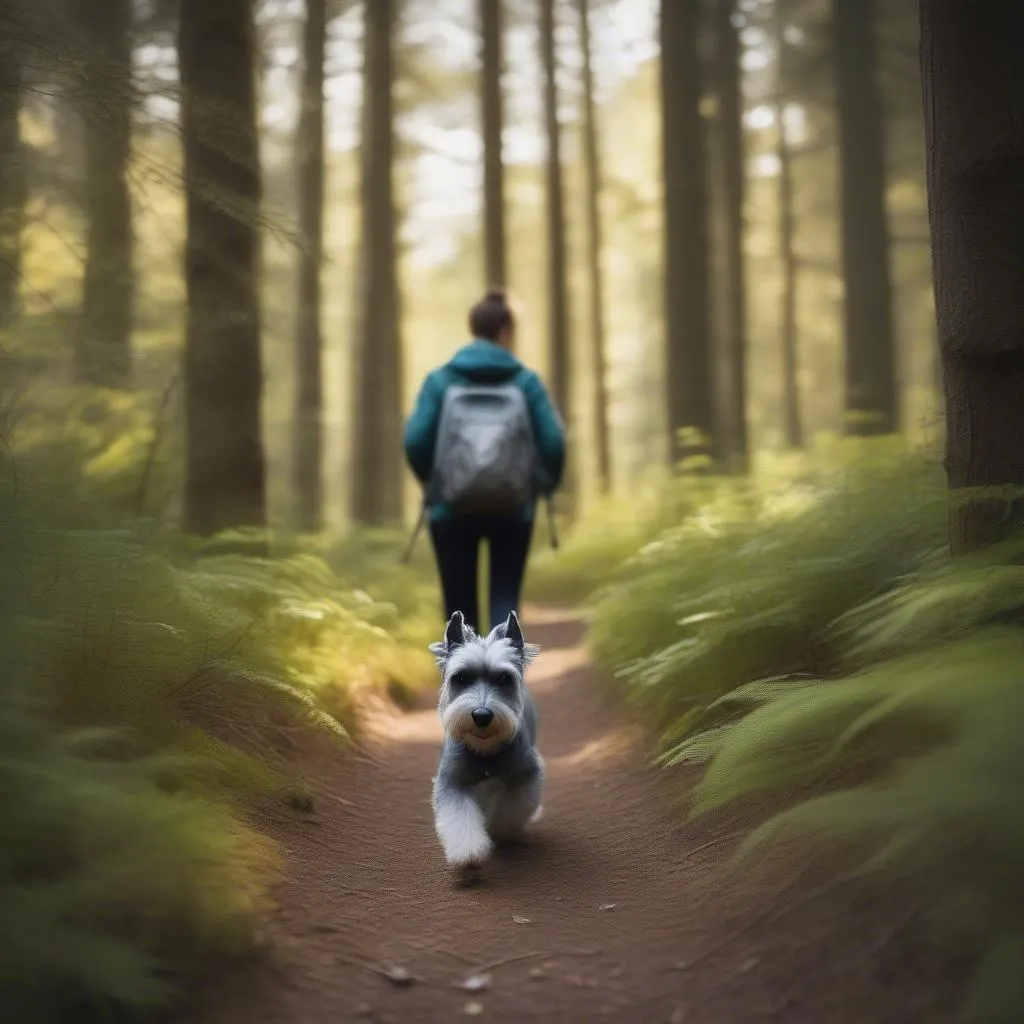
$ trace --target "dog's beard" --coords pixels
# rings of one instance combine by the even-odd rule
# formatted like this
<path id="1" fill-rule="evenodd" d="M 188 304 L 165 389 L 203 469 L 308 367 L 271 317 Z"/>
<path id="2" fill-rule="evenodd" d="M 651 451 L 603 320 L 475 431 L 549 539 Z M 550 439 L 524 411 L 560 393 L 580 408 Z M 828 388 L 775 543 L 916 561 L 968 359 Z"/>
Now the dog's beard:
<path id="1" fill-rule="evenodd" d="M 493 712 L 494 718 L 483 730 L 473 722 L 472 712 L 481 706 L 472 693 L 461 696 L 448 705 L 442 714 L 442 725 L 447 735 L 455 742 L 463 745 L 472 752 L 485 756 L 494 754 L 500 748 L 513 740 L 518 732 L 519 720 L 513 709 L 500 701 L 490 701 L 487 706 Z"/>

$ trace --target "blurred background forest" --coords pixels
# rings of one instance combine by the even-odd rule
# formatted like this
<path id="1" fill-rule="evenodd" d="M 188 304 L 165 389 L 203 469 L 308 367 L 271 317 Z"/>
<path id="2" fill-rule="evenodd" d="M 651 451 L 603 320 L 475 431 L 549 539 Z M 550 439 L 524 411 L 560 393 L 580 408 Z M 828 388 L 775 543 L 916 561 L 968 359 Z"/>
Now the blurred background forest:
<path id="1" fill-rule="evenodd" d="M 18 407 L 17 445 L 85 445 L 79 465 L 99 489 L 118 476 L 123 511 L 179 520 L 188 461 L 183 437 L 190 400 L 223 406 L 209 425 L 237 434 L 258 419 L 265 448 L 269 522 L 318 526 L 319 487 L 325 523 L 394 521 L 399 486 L 408 512 L 418 502 L 400 467 L 396 430 L 423 376 L 466 338 L 465 309 L 498 274 L 522 303 L 521 356 L 542 371 L 571 421 L 577 488 L 584 503 L 607 482 L 624 493 L 675 450 L 669 442 L 681 426 L 704 429 L 720 459 L 805 445 L 845 430 L 844 412 L 883 415 L 917 439 L 934 429 L 938 378 L 931 296 L 914 2 L 855 9 L 819 2 L 707 4 L 698 23 L 668 29 L 675 65 L 694 73 L 668 77 L 672 202 L 665 207 L 657 9 L 646 1 L 502 5 L 496 102 L 482 103 L 482 35 L 472 0 L 382 5 L 377 25 L 357 3 L 328 3 L 323 11 L 288 2 L 257 4 L 251 40 L 227 12 L 198 14 L 196 62 L 230 44 L 257 75 L 252 111 L 225 67 L 218 81 L 196 70 L 196 112 L 187 117 L 175 3 L 7 2 L 3 134 L 16 148 L 3 173 L 5 408 Z M 242 333 L 204 374 L 227 374 L 205 399 L 202 381 L 181 369 L 190 302 L 232 306 L 227 296 L 187 295 L 181 255 L 241 204 L 257 236 L 214 242 L 259 248 L 259 313 Z M 256 119 L 258 150 L 222 165 L 197 142 L 193 166 L 187 164 L 188 131 L 244 136 L 249 116 Z M 668 412 L 668 351 L 681 350 L 682 374 L 707 397 Z M 212 191 L 217 209 L 184 207 L 188 183 Z M 681 218 L 685 235 L 666 255 L 662 240 L 666 217 Z M 485 229 L 485 167 L 501 210 Z M 843 36 L 848 60 L 834 60 L 842 16 L 860 28 Z M 363 61 L 366 31 L 387 37 Z M 664 303 L 665 260 L 677 261 Z M 848 351 L 869 353 L 844 372 Z"/>
<path id="2" fill-rule="evenodd" d="M 60 1020 L 68 1010 L 146 1010 L 172 1003 L 225 954 L 252 951 L 282 857 L 253 804 L 307 816 L 319 798 L 301 766 L 307 739 L 356 744 L 368 695 L 404 706 L 436 681 L 426 644 L 439 636 L 437 588 L 426 543 L 405 566 L 397 556 L 420 499 L 402 461 L 401 426 L 423 376 L 467 340 L 466 310 L 491 284 L 507 284 L 520 304 L 519 354 L 540 372 L 569 425 L 570 471 L 558 511 L 571 527 L 559 552 L 535 551 L 528 574 L 530 597 L 586 616 L 588 651 L 614 695 L 643 717 L 662 766 L 700 765 L 691 807 L 698 815 L 753 795 L 787 804 L 750 842 L 796 829 L 874 854 L 867 865 L 913 891 L 916 911 L 901 926 L 957 978 L 977 967 L 964 1013 L 982 1024 L 1018 1019 L 1023 982 L 1020 628 L 1024 591 L 1017 521 L 1002 511 L 950 540 L 948 494 L 938 455 L 944 420 L 925 179 L 957 147 L 926 147 L 915 0 L 0 0 L 0 646 L 0 788 L 6 799 L 0 845 L 0 991 L 13 1021 Z M 961 363 L 988 381 L 978 423 L 952 431 L 951 487 L 1020 484 L 1019 358 L 966 360 L 944 335 L 946 389 L 965 386 Z M 930 84 L 948 112 L 978 77 L 947 58 Z M 933 48 L 957 50 L 956 5 L 932 0 Z M 999 308 L 958 291 L 950 273 L 939 307 Z M 998 258 L 975 268 L 1015 267 L 1013 232 Z M 1011 67 L 976 45 L 972 68 Z M 994 22 L 986 46 L 1019 37 Z M 940 192 L 940 221 L 962 201 Z M 990 209 L 983 178 L 970 208 Z M 949 245 L 950 267 L 974 259 Z"/>

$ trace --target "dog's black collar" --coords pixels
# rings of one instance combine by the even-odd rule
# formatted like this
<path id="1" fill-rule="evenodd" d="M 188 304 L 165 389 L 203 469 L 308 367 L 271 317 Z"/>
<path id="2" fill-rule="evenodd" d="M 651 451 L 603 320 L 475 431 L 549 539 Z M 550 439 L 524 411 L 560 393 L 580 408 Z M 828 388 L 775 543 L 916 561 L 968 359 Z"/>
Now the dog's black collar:
<path id="1" fill-rule="evenodd" d="M 463 744 L 459 744 L 461 755 L 478 771 L 486 778 L 500 771 L 504 763 L 508 760 L 515 743 L 514 740 L 504 744 L 493 753 L 488 755 L 480 754 Z"/>

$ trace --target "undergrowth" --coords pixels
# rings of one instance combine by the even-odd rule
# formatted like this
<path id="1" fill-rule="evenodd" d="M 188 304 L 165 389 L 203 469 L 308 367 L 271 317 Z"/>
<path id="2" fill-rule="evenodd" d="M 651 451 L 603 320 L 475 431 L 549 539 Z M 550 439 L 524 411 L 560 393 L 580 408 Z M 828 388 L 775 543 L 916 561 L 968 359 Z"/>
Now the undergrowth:
<path id="1" fill-rule="evenodd" d="M 937 461 L 874 444 L 857 448 L 830 480 L 815 479 L 788 495 L 756 483 L 723 487 L 694 517 L 653 537 L 596 597 L 590 644 L 629 697 L 663 727 L 660 761 L 667 766 L 694 761 L 708 765 L 692 796 L 697 815 L 740 801 L 751 804 L 788 797 L 789 806 L 751 833 L 740 858 L 793 830 L 871 851 L 859 871 L 915 884 L 936 953 L 953 963 L 972 963 L 975 971 L 960 1012 L 969 1024 L 1000 1024 L 1017 1020 L 1024 991 L 1020 967 L 1024 953 L 1024 895 L 1019 868 L 1024 852 L 1024 808 L 1018 795 L 1024 762 L 1019 723 L 1024 715 L 1024 542 L 950 562 L 945 547 L 946 495 Z"/>
<path id="2" fill-rule="evenodd" d="M 628 696 L 672 736 L 691 729 L 709 703 L 740 684 L 763 677 L 831 674 L 838 666 L 838 646 L 831 626 L 836 618 L 859 603 L 884 592 L 934 554 L 943 545 L 945 494 L 937 461 L 888 446 L 849 445 L 829 474 L 818 473 L 792 485 L 765 486 L 757 477 L 745 482 L 722 481 L 693 515 L 654 536 L 622 568 L 618 580 L 597 593 L 589 640 L 597 659 L 618 676 Z"/>
<path id="3" fill-rule="evenodd" d="M 384 556 L 345 560 L 358 543 L 298 545 L 270 558 L 221 553 L 199 559 L 150 520 L 102 527 L 91 509 L 76 529 L 71 501 L 54 501 L 51 476 L 39 487 L 29 465 L 4 462 L 0 511 L 0 641 L 6 656 L 0 683 L 0 782 L 5 811 L 0 833 L 0 1001 L 17 1020 L 88 1019 L 153 1010 L 183 997 L 205 964 L 250 949 L 257 915 L 265 905 L 277 862 L 273 845 L 247 825 L 244 810 L 254 797 L 284 800 L 299 810 L 310 803 L 293 756 L 296 737 L 312 730 L 342 738 L 357 725 L 356 706 L 362 688 L 407 692 L 432 678 L 434 665 L 425 649 L 425 614 L 415 604 L 428 589 L 410 569 L 374 583 L 374 569 Z"/>

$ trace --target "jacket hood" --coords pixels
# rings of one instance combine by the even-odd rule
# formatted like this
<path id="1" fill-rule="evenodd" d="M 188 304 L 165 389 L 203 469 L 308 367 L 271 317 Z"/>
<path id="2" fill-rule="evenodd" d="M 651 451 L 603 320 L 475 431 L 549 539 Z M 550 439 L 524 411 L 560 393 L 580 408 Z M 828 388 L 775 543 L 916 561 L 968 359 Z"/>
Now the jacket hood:
<path id="1" fill-rule="evenodd" d="M 489 341 L 478 339 L 462 347 L 446 365 L 450 370 L 472 380 L 483 381 L 497 381 L 509 379 L 521 371 L 523 367 L 519 360 L 510 352 L 499 345 Z"/>

